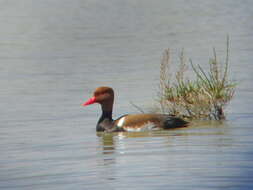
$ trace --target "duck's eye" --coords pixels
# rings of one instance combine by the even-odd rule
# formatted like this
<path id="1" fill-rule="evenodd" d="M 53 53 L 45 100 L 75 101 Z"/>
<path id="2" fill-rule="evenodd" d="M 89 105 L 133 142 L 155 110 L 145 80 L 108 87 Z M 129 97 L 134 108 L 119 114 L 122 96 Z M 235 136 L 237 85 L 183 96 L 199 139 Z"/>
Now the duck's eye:
<path id="1" fill-rule="evenodd" d="M 96 91 L 95 96 L 99 96 L 103 93 L 100 92 L 97 92 Z"/>

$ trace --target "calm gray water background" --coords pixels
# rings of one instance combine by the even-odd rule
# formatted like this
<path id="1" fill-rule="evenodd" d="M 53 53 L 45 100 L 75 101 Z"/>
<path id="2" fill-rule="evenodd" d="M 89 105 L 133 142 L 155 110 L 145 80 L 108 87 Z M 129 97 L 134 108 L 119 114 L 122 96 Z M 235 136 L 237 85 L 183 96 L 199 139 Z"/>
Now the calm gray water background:
<path id="1" fill-rule="evenodd" d="M 112 0 L 108 1 L 88 0 L 28 0 L 24 1 L 12 0 L 0 0 L 0 153 L 0 189 L 94 189 L 158 189 L 253 189 L 253 84 L 253 1 L 249 0 L 198 0 L 194 1 L 178 0 L 160 0 L 156 1 L 146 0 Z M 231 42 L 230 55 L 230 76 L 239 82 L 235 98 L 227 108 L 228 121 L 224 124 L 214 123 L 200 123 L 183 129 L 145 133 L 128 133 L 96 135 L 95 126 L 101 110 L 98 105 L 83 108 L 79 105 L 89 98 L 94 88 L 103 85 L 112 86 L 116 92 L 114 116 L 137 112 L 130 102 L 145 108 L 151 107 L 155 101 L 159 79 L 159 66 L 162 53 L 165 48 L 171 48 L 173 59 L 177 63 L 180 50 L 184 48 L 187 57 L 192 58 L 193 62 L 205 67 L 212 54 L 212 47 L 216 47 L 220 59 L 224 61 L 227 34 L 230 35 Z"/>

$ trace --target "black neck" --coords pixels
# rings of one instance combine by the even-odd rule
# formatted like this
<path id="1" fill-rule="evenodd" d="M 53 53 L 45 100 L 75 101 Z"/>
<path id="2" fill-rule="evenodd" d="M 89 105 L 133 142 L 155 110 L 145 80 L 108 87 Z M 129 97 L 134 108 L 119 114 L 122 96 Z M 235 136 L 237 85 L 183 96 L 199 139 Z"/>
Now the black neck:
<path id="1" fill-rule="evenodd" d="M 102 113 L 102 117 L 101 115 L 100 120 L 102 120 L 107 119 L 112 120 L 112 111 L 104 111 L 103 109 Z"/>
<path id="2" fill-rule="evenodd" d="M 113 121 L 112 116 L 112 111 L 105 111 L 103 110 L 102 114 L 97 124 L 97 131 L 104 131 L 106 127 L 107 128 L 111 128 L 112 126 Z"/>

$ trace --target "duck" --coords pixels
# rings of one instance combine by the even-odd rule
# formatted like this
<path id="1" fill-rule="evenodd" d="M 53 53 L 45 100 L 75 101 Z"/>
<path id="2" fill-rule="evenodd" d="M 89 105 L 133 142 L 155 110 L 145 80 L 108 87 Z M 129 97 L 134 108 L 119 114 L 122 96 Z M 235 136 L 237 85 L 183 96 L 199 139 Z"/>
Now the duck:
<path id="1" fill-rule="evenodd" d="M 96 127 L 97 132 L 103 131 L 101 132 L 135 132 L 151 130 L 166 129 L 171 129 L 185 127 L 190 123 L 178 117 L 173 116 L 168 114 L 155 114 L 149 113 L 131 114 L 127 114 L 122 116 L 115 120 L 112 119 L 113 106 L 114 102 L 114 91 L 111 87 L 103 86 L 100 87 L 96 88 L 94 92 L 92 97 L 82 104 L 82 106 L 87 106 L 92 104 L 97 103 L 101 105 L 102 112 L 101 116 L 98 121 Z"/>

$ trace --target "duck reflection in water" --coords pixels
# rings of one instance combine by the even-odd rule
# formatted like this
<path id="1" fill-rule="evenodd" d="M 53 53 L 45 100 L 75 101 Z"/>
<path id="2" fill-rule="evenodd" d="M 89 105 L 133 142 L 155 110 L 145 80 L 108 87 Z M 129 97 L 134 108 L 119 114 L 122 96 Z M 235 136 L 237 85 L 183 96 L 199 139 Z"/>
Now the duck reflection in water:
<path id="1" fill-rule="evenodd" d="M 100 139 L 103 146 L 103 154 L 113 154 L 115 150 L 115 146 L 114 142 L 113 135 L 108 133 L 97 133 L 97 136 L 101 137 Z"/>

